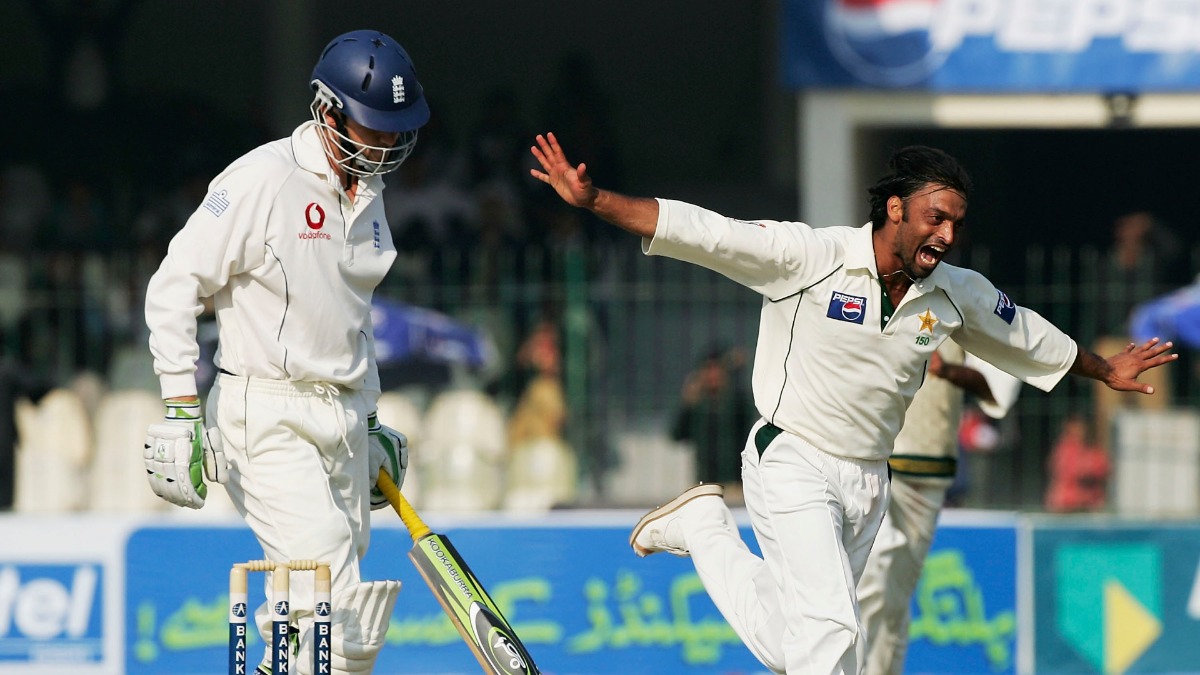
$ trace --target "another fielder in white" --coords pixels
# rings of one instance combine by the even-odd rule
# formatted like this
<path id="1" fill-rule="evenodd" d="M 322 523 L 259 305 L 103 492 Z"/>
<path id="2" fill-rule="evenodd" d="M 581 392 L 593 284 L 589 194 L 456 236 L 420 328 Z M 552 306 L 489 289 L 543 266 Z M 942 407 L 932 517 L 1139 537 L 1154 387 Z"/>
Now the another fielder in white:
<path id="1" fill-rule="evenodd" d="M 376 421 L 374 410 L 380 391 L 370 314 L 372 295 L 397 256 L 384 215 L 381 175 L 396 168 L 408 155 L 430 114 L 410 57 L 396 41 L 380 32 L 363 30 L 340 35 L 323 48 L 312 74 L 312 118 L 286 138 L 263 145 L 236 160 L 211 182 L 208 196 L 170 244 L 166 257 L 148 285 L 146 309 L 151 349 L 167 408 L 166 421 L 149 427 L 145 458 L 151 488 L 170 503 L 200 509 L 208 492 L 204 478 L 221 482 L 271 560 L 308 559 L 330 561 L 333 575 L 333 672 L 370 673 L 383 642 L 400 582 L 361 580 L 359 563 L 369 544 L 369 510 L 389 505 L 373 487 L 381 465 L 400 483 L 407 464 L 406 438 Z M 195 377 L 197 357 L 196 320 L 207 297 L 213 297 L 219 327 L 218 378 L 206 400 L 207 423 L 202 415 Z M 308 673 L 313 604 L 311 576 L 297 574 L 292 581 L 292 609 L 300 639 L 299 672 Z M 271 626 L 265 602 L 256 613 L 257 624 L 268 646 Z M 259 669 L 269 673 L 272 658 L 268 650 Z"/>
<path id="2" fill-rule="evenodd" d="M 703 265 L 764 295 L 752 386 L 760 420 L 752 426 L 742 456 L 745 502 L 764 557 L 755 556 L 741 539 L 719 486 L 700 484 L 645 516 L 632 531 L 631 545 L 640 556 L 662 551 L 691 558 L 711 598 L 750 650 L 772 671 L 813 675 L 861 672 L 866 644 L 855 591 L 888 501 L 887 457 L 933 352 L 951 336 L 964 348 L 1038 388 L 1050 389 L 1068 372 L 1100 380 L 1117 390 L 1153 392 L 1135 379 L 1143 371 L 1175 359 L 1156 338 L 1106 359 L 1078 348 L 1074 341 L 1033 311 L 1015 305 L 979 273 L 939 263 L 952 246 L 965 217 L 970 179 L 957 161 L 939 150 L 918 146 L 901 149 L 890 159 L 891 172 L 871 188 L 872 222 L 862 227 L 812 228 L 804 223 L 736 220 L 678 201 L 631 197 L 594 187 L 583 164 L 571 166 L 554 134 L 538 135 L 532 151 L 542 167 L 531 175 L 552 186 L 565 202 L 581 207 L 642 238 L 643 251 Z"/>
<path id="3" fill-rule="evenodd" d="M 888 462 L 892 472 L 890 501 L 857 588 L 867 639 L 865 673 L 871 675 L 902 674 L 908 643 L 911 602 L 935 533 L 938 517 L 957 470 L 957 434 L 966 392 L 972 394 L 984 413 L 995 419 L 1004 418 L 1017 398 L 1021 381 L 964 351 L 954 341 L 946 341 L 931 357 L 926 380 L 914 396 Z"/>

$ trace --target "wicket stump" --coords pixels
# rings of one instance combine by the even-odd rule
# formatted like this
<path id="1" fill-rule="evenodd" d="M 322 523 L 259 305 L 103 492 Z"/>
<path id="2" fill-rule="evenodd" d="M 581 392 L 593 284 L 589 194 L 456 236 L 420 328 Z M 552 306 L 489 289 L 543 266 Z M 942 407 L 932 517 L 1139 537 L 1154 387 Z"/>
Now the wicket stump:
<path id="1" fill-rule="evenodd" d="M 290 571 L 314 571 L 313 673 L 330 673 L 331 649 L 331 574 L 329 563 L 310 560 L 295 560 L 284 562 L 254 560 L 233 565 L 230 572 L 229 599 L 229 652 L 228 675 L 247 675 L 246 635 L 248 612 L 248 574 L 253 571 L 272 572 L 273 581 L 271 597 L 272 631 L 272 675 L 288 675 L 290 663 L 289 616 Z"/>

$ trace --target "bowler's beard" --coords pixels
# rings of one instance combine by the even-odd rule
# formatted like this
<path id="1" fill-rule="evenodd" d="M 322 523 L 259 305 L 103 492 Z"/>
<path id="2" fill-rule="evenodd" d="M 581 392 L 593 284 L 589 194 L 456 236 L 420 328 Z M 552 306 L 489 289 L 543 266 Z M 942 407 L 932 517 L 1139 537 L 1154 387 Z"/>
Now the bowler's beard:
<path id="1" fill-rule="evenodd" d="M 923 249 L 931 245 L 929 237 L 920 241 L 905 240 L 904 236 L 897 236 L 893 253 L 901 263 L 901 268 L 908 277 L 914 281 L 928 277 L 952 250 L 953 246 L 942 244 L 946 249 L 943 253 L 937 256 L 935 264 L 927 269 L 917 263 Z M 900 224 L 901 231 L 911 228 L 907 220 L 907 212 Z"/>
<path id="2" fill-rule="evenodd" d="M 896 257 L 901 263 L 900 268 L 895 273 L 903 272 L 911 282 L 924 278 L 927 274 L 919 270 L 916 265 L 916 257 L 920 249 L 925 244 L 922 244 L 914 249 L 911 244 L 902 241 L 898 241 L 893 252 Z M 907 224 L 902 221 L 902 225 Z"/>

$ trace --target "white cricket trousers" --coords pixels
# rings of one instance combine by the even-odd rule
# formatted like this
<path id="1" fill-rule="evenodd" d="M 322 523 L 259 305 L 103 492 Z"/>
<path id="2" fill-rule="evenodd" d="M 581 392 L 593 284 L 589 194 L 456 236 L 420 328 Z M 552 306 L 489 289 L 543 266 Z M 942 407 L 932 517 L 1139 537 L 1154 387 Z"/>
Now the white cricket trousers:
<path id="1" fill-rule="evenodd" d="M 311 559 L 331 562 L 333 597 L 357 586 L 361 580 L 359 562 L 369 546 L 369 477 L 367 419 L 369 403 L 365 394 L 324 384 L 257 379 L 220 374 L 208 399 L 208 415 L 216 421 L 231 468 L 225 489 L 261 545 L 266 558 L 273 560 Z M 291 574 L 290 604 L 293 620 L 299 622 L 302 636 L 313 615 L 312 573 Z M 270 646 L 270 620 L 265 601 L 255 613 L 259 629 Z M 270 573 L 263 584 L 270 598 Z"/>
<path id="2" fill-rule="evenodd" d="M 752 429 L 742 455 L 746 508 L 763 557 L 753 554 L 739 536 L 731 513 L 721 500 L 701 499 L 681 517 L 681 529 L 699 576 L 715 605 L 758 659 L 773 672 L 808 675 L 859 674 L 866 654 L 855 589 L 884 511 L 889 492 L 886 462 L 850 459 L 829 454 L 760 420 Z"/>
<path id="3" fill-rule="evenodd" d="M 890 502 L 858 586 L 862 617 L 869 638 L 865 674 L 870 675 L 902 675 L 908 646 L 912 597 L 918 585 L 924 562 L 930 549 L 946 491 L 952 483 L 953 478 L 911 478 L 896 474 L 892 479 Z"/>

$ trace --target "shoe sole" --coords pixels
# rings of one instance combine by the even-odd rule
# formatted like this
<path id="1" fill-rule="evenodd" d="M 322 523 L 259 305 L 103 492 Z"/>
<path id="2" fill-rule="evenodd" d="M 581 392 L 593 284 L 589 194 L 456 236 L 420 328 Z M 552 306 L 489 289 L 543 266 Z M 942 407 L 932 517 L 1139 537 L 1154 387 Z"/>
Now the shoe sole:
<path id="1" fill-rule="evenodd" d="M 638 536 L 649 522 L 670 514 L 697 498 L 705 496 L 723 496 L 723 487 L 716 484 L 700 484 L 687 490 L 666 504 L 652 510 L 643 516 L 636 525 L 629 539 L 630 546 L 639 557 L 644 557 L 660 551 L 647 550 L 640 547 L 635 543 Z"/>

